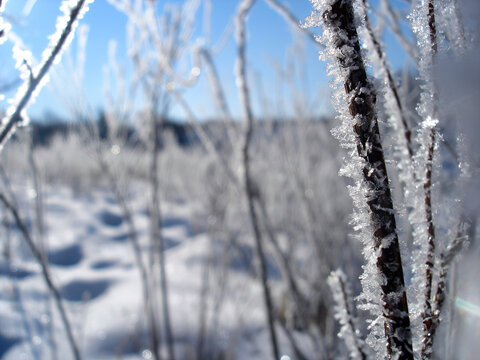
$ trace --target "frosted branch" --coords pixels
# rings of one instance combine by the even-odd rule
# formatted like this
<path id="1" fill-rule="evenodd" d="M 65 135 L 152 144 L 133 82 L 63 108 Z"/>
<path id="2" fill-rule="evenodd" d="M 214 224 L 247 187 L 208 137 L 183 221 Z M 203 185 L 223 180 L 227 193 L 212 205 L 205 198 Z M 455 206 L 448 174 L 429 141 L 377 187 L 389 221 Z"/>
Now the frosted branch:
<path id="1" fill-rule="evenodd" d="M 406 115 L 404 109 L 400 96 L 391 71 L 381 45 L 374 33 L 371 24 L 368 14 L 366 0 L 361 0 L 362 5 L 360 8 L 365 21 L 365 26 L 368 35 L 373 46 L 374 52 L 380 63 L 388 88 L 393 96 L 396 107 L 396 114 L 391 114 L 392 117 L 396 118 L 400 117 L 400 122 L 403 128 L 403 132 L 406 146 L 410 162 L 413 160 L 413 149 L 411 137 L 412 133 L 406 119 Z"/>
<path id="2" fill-rule="evenodd" d="M 57 19 L 57 32 L 51 36 L 49 45 L 44 52 L 43 60 L 37 69 L 34 69 L 31 79 L 20 87 L 12 106 L 7 111 L 7 115 L 2 121 L 0 132 L 0 150 L 5 142 L 14 132 L 17 125 L 24 118 L 25 112 L 30 102 L 40 90 L 47 80 L 46 76 L 51 66 L 59 60 L 62 52 L 72 39 L 72 35 L 78 23 L 88 9 L 88 5 L 94 0 L 79 0 L 77 1 L 67 0 L 62 3 L 61 8 L 63 15 Z"/>
<path id="3" fill-rule="evenodd" d="M 253 134 L 254 120 L 251 105 L 247 73 L 246 50 L 246 20 L 255 0 L 243 0 L 238 8 L 236 20 L 237 60 L 236 68 L 237 82 L 238 89 L 245 120 L 245 131 L 243 149 L 242 147 L 244 177 L 245 195 L 248 205 L 249 215 L 255 241 L 257 253 L 259 259 L 261 280 L 262 284 L 265 308 L 267 315 L 267 322 L 269 330 L 272 349 L 273 359 L 280 359 L 279 347 L 275 328 L 273 302 L 270 289 L 268 283 L 267 266 L 264 249 L 264 246 L 259 225 L 258 215 L 256 211 L 254 201 L 259 195 L 257 186 L 254 182 L 251 173 L 250 154 L 249 152 Z"/>
<path id="4" fill-rule="evenodd" d="M 338 336 L 344 340 L 349 352 L 351 359 L 356 360 L 366 360 L 367 356 L 364 350 L 364 342 L 359 337 L 359 329 L 354 314 L 354 308 L 351 295 L 344 272 L 340 268 L 335 271 L 332 271 L 328 279 L 328 283 L 330 287 L 335 304 L 335 318 L 339 321 L 341 328 Z"/>
<path id="5" fill-rule="evenodd" d="M 215 102 L 226 123 L 229 142 L 233 148 L 237 141 L 238 135 L 235 130 L 235 126 L 228 106 L 224 90 L 220 82 L 218 73 L 216 68 L 210 51 L 206 48 L 202 48 L 198 51 L 200 55 L 203 59 L 207 68 L 208 73 L 210 82 L 212 89 Z"/>
<path id="6" fill-rule="evenodd" d="M 378 306 L 381 314 L 376 314 L 379 326 L 378 332 L 382 326 L 386 343 L 385 355 L 389 358 L 404 359 L 413 359 L 410 323 L 402 264 L 391 192 L 381 140 L 375 106 L 375 91 L 367 77 L 356 27 L 357 23 L 353 8 L 353 0 L 328 0 L 314 2 L 314 6 L 317 11 L 308 20 L 314 24 L 323 24 L 323 40 L 326 46 L 326 52 L 324 56 L 332 61 L 329 65 L 330 71 L 336 75 L 336 82 L 343 83 L 344 93 L 339 89 L 336 99 L 336 105 L 343 121 L 342 125 L 336 130 L 337 137 L 352 150 L 353 164 L 351 175 L 356 181 L 356 186 L 351 188 L 354 202 L 358 210 L 356 218 L 356 226 L 362 230 L 365 244 L 365 255 L 368 262 L 362 282 L 367 303 L 372 302 L 373 310 Z M 376 292 L 381 296 L 381 302 L 372 298 Z M 378 351 L 382 351 L 376 344 Z"/>

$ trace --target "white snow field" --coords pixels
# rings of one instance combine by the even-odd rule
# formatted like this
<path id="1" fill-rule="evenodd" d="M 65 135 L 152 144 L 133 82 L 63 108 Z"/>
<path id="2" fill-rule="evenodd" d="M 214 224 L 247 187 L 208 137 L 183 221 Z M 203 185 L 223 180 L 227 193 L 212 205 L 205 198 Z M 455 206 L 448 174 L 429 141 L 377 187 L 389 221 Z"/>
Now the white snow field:
<path id="1" fill-rule="evenodd" d="M 88 193 L 77 193 L 66 187 L 47 187 L 44 195 L 47 251 L 54 282 L 62 295 L 82 356 L 86 359 L 152 359 L 148 344 L 142 301 L 142 291 L 139 273 L 120 209 L 108 191 L 99 188 Z M 3 256 L 0 265 L 0 358 L 7 360 L 28 359 L 68 359 L 72 357 L 63 326 L 46 289 L 39 266 L 30 254 L 12 222 L 8 225 L 9 244 L 2 244 L 4 252 L 9 246 L 9 262 Z M 163 220 L 162 231 L 167 244 L 166 255 L 169 294 L 176 353 L 178 359 L 194 358 L 199 327 L 202 275 L 211 255 L 210 240 L 201 221 L 192 222 L 194 205 L 178 201 L 162 203 Z M 217 321 L 217 330 L 208 329 L 206 342 L 215 344 L 215 348 L 231 352 L 237 358 L 262 359 L 270 356 L 269 341 L 265 326 L 260 284 L 252 279 L 251 268 L 240 260 L 231 262 L 234 271 L 228 271 L 223 303 L 214 309 L 208 303 L 206 316 Z M 148 216 L 140 188 L 131 201 L 145 262 L 150 252 L 148 241 Z M 20 208 L 26 211 L 31 200 L 27 187 L 18 187 L 16 193 Z M 220 279 L 221 265 L 211 268 L 210 279 Z M 208 298 L 221 296 L 221 287 L 210 284 L 210 291 L 220 293 Z M 32 221 L 27 217 L 27 226 L 32 227 Z M 161 304 L 157 293 L 158 311 Z"/>

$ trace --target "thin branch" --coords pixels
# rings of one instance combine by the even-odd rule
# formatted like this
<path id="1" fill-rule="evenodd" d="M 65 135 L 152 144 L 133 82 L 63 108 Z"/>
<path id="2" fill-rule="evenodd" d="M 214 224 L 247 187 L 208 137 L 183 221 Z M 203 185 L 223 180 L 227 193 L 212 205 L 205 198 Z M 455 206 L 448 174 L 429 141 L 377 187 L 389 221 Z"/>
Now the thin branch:
<path id="1" fill-rule="evenodd" d="M 440 322 L 440 315 L 446 296 L 445 297 L 447 286 L 447 277 L 451 263 L 456 256 L 461 250 L 468 239 L 466 232 L 469 224 L 466 225 L 462 216 L 457 227 L 457 231 L 453 239 L 445 251 L 440 254 L 440 272 L 436 290 L 432 300 L 434 309 L 433 314 L 434 320 L 432 326 L 433 336 Z"/>
<path id="2" fill-rule="evenodd" d="M 256 0 L 243 0 L 240 5 L 237 15 L 236 22 L 237 54 L 237 81 L 242 106 L 246 123 L 244 142 L 242 152 L 243 158 L 245 194 L 248 205 L 249 215 L 257 250 L 257 253 L 260 265 L 260 272 L 264 296 L 265 309 L 267 313 L 267 317 L 273 356 L 274 359 L 279 359 L 280 355 L 274 321 L 273 304 L 271 293 L 268 283 L 267 266 L 259 224 L 258 215 L 255 208 L 254 199 L 259 195 L 259 191 L 251 176 L 250 159 L 250 146 L 252 141 L 254 122 L 247 79 L 246 58 L 246 33 L 245 26 L 247 15 Z"/>
<path id="3" fill-rule="evenodd" d="M 339 322 L 341 326 L 341 332 L 337 335 L 343 337 L 352 359 L 359 360 L 366 360 L 367 356 L 364 349 L 365 345 L 358 335 L 359 331 L 355 322 L 354 309 L 351 296 L 344 272 L 340 268 L 335 271 L 332 271 L 328 279 L 328 283 L 331 289 L 334 300 L 336 303 L 335 310 L 336 312 L 335 317 Z"/>
<path id="4" fill-rule="evenodd" d="M 50 293 L 52 295 L 66 331 L 69 344 L 75 360 L 81 360 L 80 352 L 72 330 L 71 323 L 68 317 L 59 291 L 53 281 L 44 257 L 41 252 L 37 247 L 32 239 L 25 223 L 19 214 L 15 206 L 2 194 L 0 194 L 0 200 L 9 211 L 10 211 L 14 218 L 17 226 L 34 257 L 41 267 L 42 275 Z"/>
<path id="5" fill-rule="evenodd" d="M 436 141 L 436 128 L 432 125 L 429 135 L 427 156 L 425 181 L 423 185 L 424 193 L 425 212 L 428 238 L 427 249 L 427 256 L 425 266 L 425 280 L 426 284 L 424 300 L 423 327 L 421 354 L 422 358 L 431 356 L 434 338 L 432 331 L 435 325 L 433 323 L 433 313 L 431 300 L 433 292 L 433 274 L 435 250 L 435 229 L 433 220 L 432 201 L 432 186 L 433 160 Z M 428 23 L 430 44 L 432 63 L 434 62 L 437 51 L 437 32 L 436 28 L 434 0 L 429 0 L 427 4 L 428 10 Z M 438 111 L 436 103 L 434 103 L 433 115 L 436 119 Z M 432 84 L 433 89 L 433 101 L 435 101 L 436 93 L 434 84 Z"/>
<path id="6" fill-rule="evenodd" d="M 160 331 L 157 326 L 154 307 L 153 298 L 151 294 L 150 281 L 148 272 L 142 257 L 138 234 L 135 224 L 133 215 L 124 194 L 120 188 L 117 179 L 111 170 L 111 167 L 102 154 L 98 144 L 96 151 L 98 161 L 103 173 L 106 175 L 117 202 L 120 206 L 128 229 L 128 237 L 133 249 L 135 262 L 140 274 L 140 278 L 142 286 L 143 296 L 143 305 L 149 328 L 152 355 L 155 360 L 161 360 L 159 348 Z"/>
<path id="7" fill-rule="evenodd" d="M 202 144 L 210 154 L 216 157 L 229 180 L 233 183 L 239 194 L 241 191 L 241 186 L 240 181 L 237 176 L 231 169 L 229 165 L 227 160 L 223 154 L 215 145 L 211 138 L 199 123 L 199 121 L 179 92 L 175 91 L 172 93 L 175 99 L 182 109 L 187 117 L 190 124 L 194 129 L 199 138 L 199 139 Z"/>
<path id="8" fill-rule="evenodd" d="M 462 214 L 458 223 L 456 233 L 448 246 L 440 255 L 439 272 L 436 290 L 431 300 L 432 304 L 432 320 L 428 330 L 429 337 L 432 343 L 424 342 L 422 348 L 422 356 L 426 358 L 432 357 L 433 347 L 433 343 L 435 339 L 436 332 L 442 320 L 441 316 L 446 297 L 448 276 L 452 262 L 467 242 L 469 238 L 473 237 L 471 233 L 467 234 L 469 229 L 474 231 L 475 227 L 474 224 L 467 222 Z M 425 345 L 430 345 L 430 348 L 426 348 Z"/>
<path id="9" fill-rule="evenodd" d="M 280 259 L 281 266 L 284 274 L 286 277 L 287 283 L 294 299 L 295 304 L 303 318 L 304 322 L 308 316 L 306 309 L 307 309 L 307 301 L 300 291 L 299 287 L 295 279 L 288 256 L 283 252 L 279 245 L 274 233 L 272 224 L 270 222 L 268 214 L 263 200 L 260 196 L 255 199 L 263 219 L 263 224 L 267 233 L 267 237 L 274 248 Z"/>
<path id="10" fill-rule="evenodd" d="M 391 21 L 385 21 L 386 24 L 391 30 L 399 42 L 403 47 L 410 58 L 414 64 L 417 64 L 418 58 L 418 53 L 417 48 L 408 41 L 403 33 L 401 29 L 400 21 L 399 17 L 393 9 L 390 3 L 390 0 L 382 0 L 382 7 L 385 12 L 386 16 L 390 18 Z"/>
<path id="11" fill-rule="evenodd" d="M 235 130 L 235 125 L 232 118 L 226 99 L 225 92 L 220 82 L 218 72 L 216 68 L 210 51 L 205 48 L 201 48 L 199 51 L 205 62 L 206 66 L 208 70 L 210 82 L 212 89 L 215 102 L 226 123 L 227 129 L 228 140 L 232 147 L 238 138 L 238 134 Z"/>
<path id="12" fill-rule="evenodd" d="M 286 5 L 276 0 L 264 0 L 268 5 L 282 16 L 288 22 L 296 28 L 301 31 L 318 47 L 323 48 L 322 44 L 319 43 L 316 39 L 316 35 L 307 28 L 302 26 L 299 20 L 295 16 L 288 8 Z"/>
<path id="13" fill-rule="evenodd" d="M 39 86 L 52 65 L 60 54 L 70 34 L 73 30 L 77 19 L 81 13 L 81 11 L 85 4 L 89 0 L 79 0 L 77 4 L 70 10 L 70 17 L 56 44 L 52 49 L 49 55 L 36 75 L 31 77 L 28 87 L 18 103 L 13 113 L 2 121 L 2 127 L 0 130 L 0 150 L 8 137 L 14 133 L 16 125 L 22 120 L 22 113 L 26 109 L 31 98 Z"/>
<path id="14" fill-rule="evenodd" d="M 406 143 L 406 145 L 410 161 L 413 161 L 413 150 L 411 136 L 412 133 L 408 124 L 400 97 L 393 76 L 387 63 L 387 60 L 381 45 L 374 33 L 371 24 L 368 14 L 367 5 L 367 0 L 362 0 L 363 7 L 362 10 L 365 21 L 365 25 L 366 29 L 374 48 L 376 55 L 380 61 L 382 69 L 385 75 L 388 87 L 393 95 L 397 109 L 398 115 L 400 118 Z"/>
<path id="15" fill-rule="evenodd" d="M 287 327 L 285 323 L 281 322 L 280 323 L 280 324 L 286 335 L 291 345 L 293 352 L 295 356 L 295 359 L 302 360 L 308 360 L 308 359 L 304 353 L 300 348 L 293 334 L 293 331 Z"/>
<path id="16" fill-rule="evenodd" d="M 163 116 L 160 120 L 155 118 L 156 114 L 154 110 L 151 116 L 152 128 L 152 141 L 150 165 L 150 189 L 152 192 L 152 197 L 150 205 L 150 215 L 151 237 L 152 244 L 158 243 L 158 252 L 160 272 L 160 278 L 162 305 L 162 311 L 164 318 L 164 324 L 169 360 L 175 360 L 175 354 L 173 330 L 170 318 L 170 309 L 168 291 L 168 282 L 166 268 L 166 256 L 165 252 L 166 248 L 165 239 L 162 232 L 161 225 L 162 219 L 160 203 L 159 162 L 161 139 L 161 128 L 163 121 Z"/>

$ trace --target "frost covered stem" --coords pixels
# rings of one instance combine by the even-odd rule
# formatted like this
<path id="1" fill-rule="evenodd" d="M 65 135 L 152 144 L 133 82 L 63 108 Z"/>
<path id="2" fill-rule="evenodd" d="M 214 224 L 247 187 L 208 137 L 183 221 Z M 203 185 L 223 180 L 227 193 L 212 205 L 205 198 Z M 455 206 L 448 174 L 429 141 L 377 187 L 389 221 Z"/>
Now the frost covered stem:
<path id="1" fill-rule="evenodd" d="M 22 120 L 22 113 L 26 108 L 32 96 L 44 77 L 48 72 L 51 66 L 54 62 L 56 58 L 60 53 L 70 34 L 86 0 L 79 0 L 75 7 L 73 7 L 70 13 L 70 17 L 57 43 L 52 49 L 50 54 L 39 70 L 38 74 L 30 76 L 29 85 L 24 94 L 21 98 L 14 112 L 8 118 L 4 120 L 0 132 L 0 150 L 2 145 L 13 132 L 17 123 Z"/>
<path id="2" fill-rule="evenodd" d="M 224 122 L 227 128 L 227 134 L 229 139 L 229 144 L 233 144 L 237 140 L 237 135 L 230 111 L 226 100 L 225 92 L 221 85 L 219 78 L 219 75 L 214 63 L 211 52 L 205 48 L 201 48 L 199 52 L 205 62 L 207 69 L 212 90 L 216 104 L 222 115 L 224 119 Z"/>
<path id="3" fill-rule="evenodd" d="M 430 130 L 429 137 L 428 150 L 426 166 L 426 178 L 423 186 L 425 195 L 425 209 L 426 215 L 428 240 L 427 255 L 425 273 L 425 283 L 426 281 L 423 320 L 423 327 L 424 331 L 423 335 L 421 353 L 422 358 L 426 357 L 430 357 L 433 346 L 433 341 L 435 330 L 431 300 L 433 291 L 432 289 L 435 247 L 435 229 L 433 221 L 432 201 L 432 175 L 433 159 L 436 140 L 436 130 L 434 125 Z M 432 65 L 437 51 L 437 33 L 436 29 L 434 0 L 429 0 L 427 5 L 428 11 L 428 24 L 432 61 Z M 436 102 L 433 105 L 433 115 L 436 119 L 438 113 Z M 433 100 L 435 102 L 436 93 L 434 84 L 432 84 Z"/>
<path id="4" fill-rule="evenodd" d="M 292 267 L 288 256 L 283 252 L 275 236 L 273 228 L 268 215 L 265 203 L 261 197 L 257 195 L 256 201 L 262 217 L 264 226 L 269 240 L 279 258 L 283 274 L 286 278 L 290 291 L 295 302 L 295 305 L 303 317 L 308 316 L 306 309 L 307 309 L 307 301 L 301 292 L 293 273 Z M 305 322 L 305 317 L 301 319 Z"/>
<path id="5" fill-rule="evenodd" d="M 374 47 L 375 52 L 379 60 L 385 74 L 388 86 L 394 97 L 397 109 L 401 122 L 404 131 L 404 135 L 410 161 L 412 161 L 413 157 L 413 150 L 411 138 L 411 131 L 406 118 L 404 110 L 403 105 L 400 98 L 397 87 L 394 80 L 386 59 L 381 45 L 374 33 L 370 22 L 367 10 L 367 5 L 366 0 L 362 0 L 365 20 L 365 27 Z"/>
<path id="6" fill-rule="evenodd" d="M 160 339 L 159 329 L 157 329 L 153 299 L 149 286 L 150 282 L 148 273 L 142 257 L 140 243 L 139 245 L 138 233 L 135 225 L 134 218 L 130 209 L 125 195 L 120 188 L 118 182 L 107 161 L 102 154 L 99 147 L 97 147 L 97 153 L 100 166 L 107 178 L 117 201 L 120 205 L 128 228 L 128 237 L 133 249 L 135 262 L 140 274 L 140 278 L 142 286 L 144 311 L 148 322 L 152 353 L 154 360 L 160 360 L 159 347 L 159 337 Z"/>
<path id="7" fill-rule="evenodd" d="M 268 284 L 267 271 L 267 267 L 257 212 L 254 203 L 256 197 L 259 196 L 257 187 L 252 178 L 250 171 L 250 157 L 249 150 L 252 139 L 254 123 L 250 100 L 246 71 L 246 56 L 245 52 L 246 42 L 246 33 L 245 28 L 246 18 L 255 0 L 243 0 L 240 5 L 236 19 L 237 55 L 237 81 L 239 89 L 239 93 L 246 122 L 246 126 L 243 146 L 242 151 L 243 159 L 245 190 L 245 194 L 248 205 L 249 214 L 259 260 L 261 280 L 264 294 L 264 301 L 268 319 L 268 324 L 271 340 L 272 350 L 274 359 L 280 359 L 277 337 L 274 324 L 273 303 L 270 290 Z"/>
<path id="8" fill-rule="evenodd" d="M 336 313 L 335 317 L 339 321 L 342 328 L 339 336 L 343 337 L 350 353 L 351 358 L 358 360 L 366 360 L 367 356 L 363 348 L 365 343 L 358 337 L 358 330 L 355 324 L 355 320 L 352 301 L 345 275 L 341 269 L 334 271 L 332 271 L 328 279 L 328 283 L 331 289 L 334 300 L 336 304 Z"/>
<path id="9" fill-rule="evenodd" d="M 465 224 L 465 221 L 462 216 L 458 224 L 457 231 L 455 236 L 445 251 L 440 255 L 440 266 L 439 277 L 435 293 L 432 299 L 433 317 L 432 325 L 430 330 L 432 341 L 434 340 L 436 331 L 441 320 L 440 315 L 444 304 L 447 287 L 447 277 L 449 273 L 451 263 L 455 257 L 460 251 L 468 238 L 466 231 L 469 226 L 471 230 L 475 228 L 470 224 Z"/>
<path id="10" fill-rule="evenodd" d="M 377 253 L 377 260 L 376 265 L 384 280 L 381 285 L 381 290 L 383 303 L 383 315 L 386 319 L 384 326 L 387 343 L 387 353 L 389 358 L 404 359 L 413 359 L 410 324 L 401 257 L 391 194 L 375 109 L 375 96 L 372 86 L 368 80 L 360 49 L 360 45 L 356 28 L 352 0 L 336 0 L 331 2 L 331 7 L 323 13 L 324 25 L 330 29 L 334 35 L 333 43 L 336 48 L 336 61 L 341 71 L 348 100 L 349 111 L 354 121 L 353 129 L 356 141 L 357 153 L 363 161 L 363 180 L 369 191 L 369 195 L 366 202 L 370 219 L 370 224 L 373 229 L 374 248 Z"/>
<path id="11" fill-rule="evenodd" d="M 432 54 L 436 54 L 437 50 L 437 43 L 436 36 L 437 32 L 436 30 L 435 13 L 434 0 L 429 0 L 428 3 L 428 23 L 430 39 L 430 43 L 432 52 Z"/>
<path id="12" fill-rule="evenodd" d="M 165 334 L 169 359 L 175 360 L 174 343 L 173 333 L 170 316 L 170 311 L 168 291 L 168 282 L 166 270 L 165 241 L 161 228 L 162 224 L 162 218 L 160 204 L 159 162 L 159 153 L 161 145 L 161 134 L 163 122 L 163 114 L 161 119 L 157 119 L 156 112 L 152 109 L 151 119 L 152 123 L 152 147 L 150 175 L 150 183 L 152 194 L 151 205 L 151 228 L 152 244 L 158 245 L 158 253 L 159 263 L 162 306 L 162 312 L 164 319 Z"/>
<path id="13" fill-rule="evenodd" d="M 16 224 L 29 248 L 36 260 L 40 265 L 43 277 L 48 289 L 54 300 L 67 334 L 67 338 L 75 360 L 81 360 L 80 352 L 76 341 L 74 337 L 70 321 L 65 310 L 59 291 L 53 282 L 45 258 L 42 253 L 35 244 L 24 221 L 20 216 L 15 206 L 2 194 L 0 194 L 0 202 L 10 211 L 14 218 Z"/>
<path id="14" fill-rule="evenodd" d="M 425 194 L 425 207 L 427 226 L 428 243 L 426 264 L 425 271 L 425 283 L 426 281 L 423 321 L 424 332 L 422 342 L 422 355 L 430 353 L 433 345 L 433 316 L 431 300 L 432 296 L 433 269 L 434 267 L 435 241 L 435 229 L 433 221 L 432 202 L 432 171 L 434 150 L 436 134 L 435 128 L 431 128 L 429 136 L 429 143 L 426 167 L 426 178 L 423 186 Z"/>

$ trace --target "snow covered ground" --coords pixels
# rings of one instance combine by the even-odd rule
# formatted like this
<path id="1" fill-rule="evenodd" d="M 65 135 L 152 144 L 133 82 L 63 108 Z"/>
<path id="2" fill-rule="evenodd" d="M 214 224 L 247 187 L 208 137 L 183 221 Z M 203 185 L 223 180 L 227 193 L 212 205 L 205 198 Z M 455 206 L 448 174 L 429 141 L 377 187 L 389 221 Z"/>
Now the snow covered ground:
<path id="1" fill-rule="evenodd" d="M 107 190 L 97 189 L 88 193 L 76 193 L 65 187 L 47 188 L 44 195 L 45 217 L 47 225 L 48 258 L 55 283 L 61 292 L 82 354 L 86 359 L 150 359 L 142 302 L 142 291 L 139 273 L 120 209 Z M 1 244 L 5 248 L 10 245 L 9 262 L 4 256 L 0 263 L 0 303 L 0 359 L 70 359 L 71 355 L 63 326 L 48 294 L 39 267 L 16 232 L 14 224 L 9 223 L 9 243 Z M 180 202 L 167 202 L 162 205 L 163 217 L 162 231 L 167 243 L 166 257 L 173 328 L 178 359 L 193 359 L 199 328 L 202 275 L 211 253 L 210 239 L 205 232 L 205 227 L 198 218 L 192 227 L 193 205 Z M 217 330 L 207 330 L 207 341 L 239 358 L 265 358 L 269 355 L 268 336 L 264 326 L 261 291 L 258 281 L 252 281 L 251 271 L 239 261 L 228 273 L 224 301 L 214 312 L 207 306 L 207 318 L 217 317 Z M 149 255 L 148 234 L 148 215 L 141 193 L 133 197 L 132 205 L 145 261 Z M 17 192 L 20 209 L 27 209 L 29 191 L 21 188 Z M 211 292 L 220 292 L 219 287 L 210 286 Z M 218 266 L 212 273 L 222 271 Z M 28 217 L 27 225 L 34 226 Z"/>

